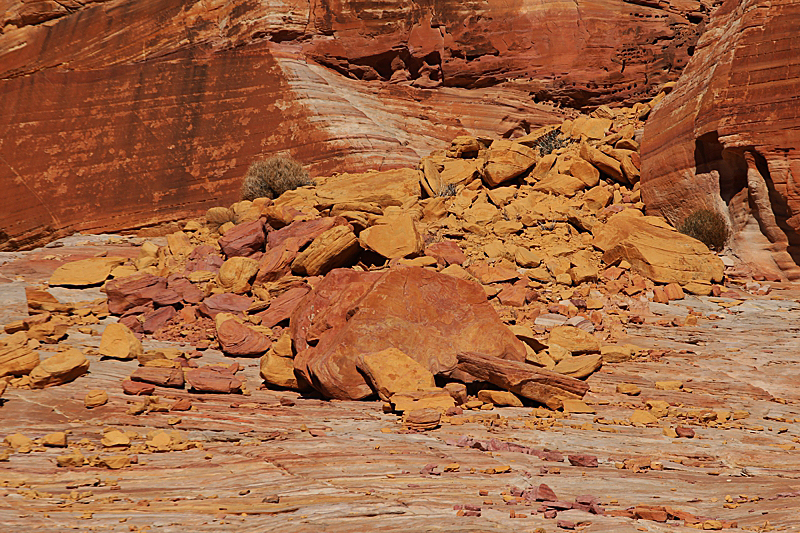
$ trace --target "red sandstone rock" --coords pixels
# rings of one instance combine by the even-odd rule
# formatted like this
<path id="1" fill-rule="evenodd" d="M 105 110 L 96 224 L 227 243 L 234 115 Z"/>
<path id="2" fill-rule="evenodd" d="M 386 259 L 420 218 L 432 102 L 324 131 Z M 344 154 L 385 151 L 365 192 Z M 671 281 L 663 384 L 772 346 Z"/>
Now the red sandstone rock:
<path id="1" fill-rule="evenodd" d="M 231 374 L 223 373 L 207 368 L 189 369 L 184 376 L 192 389 L 201 392 L 228 393 L 236 392 L 242 388 L 242 381 Z"/>
<path id="2" fill-rule="evenodd" d="M 196 271 L 201 271 L 218 272 L 224 261 L 222 257 L 216 253 L 214 249 L 207 245 L 200 245 L 189 255 L 189 260 L 186 265 L 185 272 L 190 273 Z"/>
<path id="3" fill-rule="evenodd" d="M 125 394 L 140 396 L 138 395 L 152 395 L 155 390 L 155 386 L 152 384 L 140 382 L 129 380 L 124 380 L 122 383 L 122 389 Z"/>
<path id="4" fill-rule="evenodd" d="M 266 238 L 265 233 L 265 222 L 263 218 L 259 219 L 237 225 L 220 238 L 218 242 L 223 253 L 228 257 L 244 256 L 248 257 L 258 252 L 264 252 Z"/>
<path id="5" fill-rule="evenodd" d="M 180 297 L 183 302 L 190 304 L 196 304 L 201 302 L 204 297 L 204 293 L 199 288 L 184 277 L 175 276 L 168 278 L 168 289 L 175 291 Z"/>
<path id="6" fill-rule="evenodd" d="M 253 299 L 246 296 L 229 293 L 222 293 L 213 295 L 207 298 L 198 306 L 198 310 L 202 315 L 213 318 L 220 312 L 239 313 L 246 310 L 253 303 Z"/>
<path id="7" fill-rule="evenodd" d="M 425 255 L 433 257 L 443 266 L 454 264 L 462 265 L 466 260 L 466 256 L 458 244 L 453 241 L 443 241 L 429 245 L 425 250 Z"/>
<path id="8" fill-rule="evenodd" d="M 568 461 L 574 466 L 578 466 L 595 468 L 598 467 L 598 460 L 596 456 L 585 454 L 577 454 L 573 455 L 568 455 Z"/>
<path id="9" fill-rule="evenodd" d="M 146 333 L 153 333 L 164 326 L 168 321 L 174 317 L 177 313 L 174 307 L 169 306 L 165 307 L 162 307 L 154 311 L 144 315 L 144 321 L 142 324 L 142 330 Z"/>
<path id="10" fill-rule="evenodd" d="M 107 282 L 104 289 L 108 298 L 108 304 L 109 312 L 113 314 L 121 314 L 132 308 L 152 302 L 154 297 L 166 289 L 166 279 L 148 274 L 141 274 Z"/>
<path id="11" fill-rule="evenodd" d="M 182 370 L 174 368 L 144 367 L 139 367 L 130 376 L 130 381 L 147 383 L 160 386 L 168 387 L 183 388 L 184 384 L 184 375 Z"/>
<path id="12" fill-rule="evenodd" d="M 267 239 L 267 245 L 270 249 L 279 247 L 287 241 L 291 239 L 293 246 L 288 248 L 299 250 L 329 229 L 337 225 L 347 225 L 347 220 L 342 217 L 326 217 L 312 220 L 294 222 L 285 227 L 270 233 Z"/>
<path id="13" fill-rule="evenodd" d="M 259 261 L 259 269 L 254 282 L 261 283 L 276 281 L 291 271 L 291 264 L 297 255 L 297 250 L 292 250 L 286 249 L 282 246 L 276 246 L 271 248 L 263 255 Z"/>
<path id="14" fill-rule="evenodd" d="M 235 320 L 230 319 L 223 322 L 217 329 L 217 337 L 222 351 L 229 355 L 238 356 L 260 356 L 267 352 L 272 344 L 269 338 L 262 334 L 245 325 L 241 324 Z"/>
<path id="15" fill-rule="evenodd" d="M 633 511 L 635 518 L 655 521 L 658 522 L 666 522 L 668 519 L 668 514 L 663 506 L 636 506 Z"/>
<path id="16" fill-rule="evenodd" d="M 153 292 L 152 297 L 152 301 L 154 305 L 159 306 L 170 306 L 175 304 L 181 301 L 181 296 L 175 291 L 167 288 Z"/>
<path id="17" fill-rule="evenodd" d="M 272 327 L 283 321 L 288 319 L 306 295 L 311 289 L 306 285 L 290 289 L 271 301 L 268 309 L 256 315 L 261 318 L 261 324 L 268 327 Z"/>
<path id="18" fill-rule="evenodd" d="M 317 285 L 303 300 L 293 314 L 290 321 L 290 330 L 295 350 L 299 352 L 307 349 L 311 344 L 315 344 L 327 330 L 343 326 L 349 317 L 348 313 L 354 304 L 358 302 L 372 287 L 375 282 L 382 277 L 383 273 L 373 272 L 358 272 L 348 269 L 335 269 L 325 276 L 323 282 Z"/>
<path id="19" fill-rule="evenodd" d="M 514 307 L 521 307 L 525 305 L 528 292 L 527 285 L 527 281 L 517 282 L 517 283 L 505 286 L 497 296 L 497 297 L 502 304 Z"/>
<path id="20" fill-rule="evenodd" d="M 695 435 L 695 431 L 691 428 L 684 427 L 678 426 L 675 430 L 678 437 L 687 438 L 693 438 Z"/>
<path id="21" fill-rule="evenodd" d="M 649 97 L 654 86 L 676 78 L 698 36 L 708 8 L 699 3 L 623 3 L 606 0 L 565 5 L 524 0 L 518 3 L 456 4 L 430 9 L 419 4 L 380 4 L 379 12 L 351 0 L 332 5 L 290 0 L 279 8 L 269 3 L 186 5 L 177 0 L 120 0 L 110 9 L 95 4 L 10 1 L 0 24 L 9 30 L 0 34 L 0 93 L 6 111 L 0 149 L 7 156 L 0 172 L 7 208 L 0 212 L 0 249 L 28 246 L 74 231 L 115 230 L 169 221 L 235 201 L 241 177 L 252 160 L 273 153 L 290 153 L 310 166 L 313 174 L 415 165 L 420 153 L 444 147 L 451 138 L 467 132 L 497 137 L 522 135 L 571 112 L 531 102 L 531 97 L 578 106 Z M 551 32 L 552 27 L 571 27 L 569 32 Z"/>
<path id="22" fill-rule="evenodd" d="M 556 501 L 557 497 L 555 493 L 548 485 L 544 484 L 540 484 L 529 492 L 526 491 L 526 498 L 538 501 Z"/>
<path id="23" fill-rule="evenodd" d="M 480 285 L 417 267 L 388 270 L 376 279 L 374 272 L 342 274 L 337 270 L 332 271 L 299 305 L 292 316 L 291 330 L 296 351 L 295 368 L 316 390 L 331 398 L 361 399 L 373 391 L 355 366 L 358 355 L 395 347 L 435 374 L 445 374 L 455 369 L 457 352 L 464 349 L 474 349 L 495 356 L 523 362 L 525 355 L 524 346 L 500 321 Z M 320 338 L 315 347 L 307 346 L 311 330 Z M 333 309 L 324 313 L 324 301 L 336 301 Z"/>
<path id="24" fill-rule="evenodd" d="M 800 4 L 792 0 L 726 0 L 714 13 L 706 32 L 698 42 L 696 51 L 676 87 L 653 111 L 646 125 L 642 145 L 642 198 L 650 213 L 662 215 L 676 226 L 697 209 L 710 208 L 723 214 L 734 234 L 730 244 L 740 258 L 764 274 L 800 278 L 800 194 L 795 184 L 800 171 L 800 130 L 794 96 L 800 91 L 800 75 L 786 74 L 800 69 L 800 40 L 796 37 L 800 20 Z"/>
<path id="25" fill-rule="evenodd" d="M 170 407 L 170 411 L 189 411 L 192 407 L 192 403 L 190 399 L 186 398 L 182 398 L 175 401 Z"/>
<path id="26" fill-rule="evenodd" d="M 507 360 L 483 353 L 460 351 L 457 354 L 458 370 L 481 380 L 486 381 L 511 392 L 546 405 L 553 409 L 562 407 L 562 399 L 579 399 L 585 395 L 589 387 L 583 381 L 515 360 Z"/>

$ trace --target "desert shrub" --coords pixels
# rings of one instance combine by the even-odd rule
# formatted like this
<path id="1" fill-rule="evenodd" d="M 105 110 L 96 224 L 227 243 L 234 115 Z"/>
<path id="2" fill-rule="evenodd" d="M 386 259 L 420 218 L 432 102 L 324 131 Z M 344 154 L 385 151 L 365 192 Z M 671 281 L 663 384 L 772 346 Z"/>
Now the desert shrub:
<path id="1" fill-rule="evenodd" d="M 457 189 L 455 184 L 449 183 L 451 184 L 445 184 L 441 187 L 439 191 L 436 192 L 435 197 L 448 197 L 455 196 Z"/>
<path id="2" fill-rule="evenodd" d="M 539 149 L 540 156 L 548 155 L 554 151 L 567 146 L 575 142 L 570 138 L 560 137 L 561 131 L 557 128 L 556 128 L 538 138 L 534 146 Z"/>
<path id="3" fill-rule="evenodd" d="M 307 172 L 295 159 L 279 156 L 274 156 L 262 161 L 253 162 L 248 169 L 243 181 L 241 189 L 241 199 L 246 200 L 252 200 L 256 198 L 265 197 L 275 199 L 285 192 L 300 187 L 313 184 Z"/>
<path id="4" fill-rule="evenodd" d="M 701 241 L 712 250 L 719 251 L 723 249 L 728 238 L 728 228 L 724 217 L 719 212 L 708 209 L 701 209 L 694 212 L 685 218 L 678 229 L 682 233 Z"/>

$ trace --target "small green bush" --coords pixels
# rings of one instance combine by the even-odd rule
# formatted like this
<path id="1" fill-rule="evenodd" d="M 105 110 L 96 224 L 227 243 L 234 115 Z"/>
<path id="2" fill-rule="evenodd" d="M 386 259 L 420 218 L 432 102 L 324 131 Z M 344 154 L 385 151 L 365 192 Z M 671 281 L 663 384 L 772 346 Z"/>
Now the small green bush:
<path id="1" fill-rule="evenodd" d="M 560 129 L 555 128 L 537 139 L 534 146 L 539 149 L 540 156 L 545 156 L 559 149 L 567 146 L 573 143 L 574 139 L 562 137 Z"/>
<path id="2" fill-rule="evenodd" d="M 701 241 L 712 250 L 719 251 L 723 250 L 728 239 L 729 233 L 725 218 L 718 212 L 708 209 L 701 209 L 694 212 L 684 219 L 678 229 L 682 233 Z"/>
<path id="3" fill-rule="evenodd" d="M 300 187 L 313 184 L 307 171 L 294 159 L 280 156 L 274 156 L 262 161 L 253 162 L 248 169 L 243 181 L 241 189 L 242 200 L 252 200 L 256 198 L 264 197 L 275 199 L 285 192 Z"/>

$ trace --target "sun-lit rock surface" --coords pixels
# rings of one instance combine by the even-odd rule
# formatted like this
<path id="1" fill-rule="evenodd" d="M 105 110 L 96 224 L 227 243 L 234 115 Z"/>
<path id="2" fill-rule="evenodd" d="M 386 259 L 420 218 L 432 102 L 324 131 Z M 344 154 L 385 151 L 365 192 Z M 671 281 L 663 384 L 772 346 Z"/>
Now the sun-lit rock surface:
<path id="1" fill-rule="evenodd" d="M 800 119 L 797 95 L 800 90 L 800 40 L 796 37 L 800 20 L 800 4 L 793 1 L 728 0 L 713 14 L 709 27 L 698 43 L 695 53 L 674 90 L 655 108 L 645 127 L 642 148 L 642 196 L 649 213 L 662 215 L 676 225 L 698 208 L 710 208 L 723 214 L 734 234 L 730 246 L 756 272 L 771 278 L 800 278 L 800 195 L 797 184 L 800 174 Z"/>

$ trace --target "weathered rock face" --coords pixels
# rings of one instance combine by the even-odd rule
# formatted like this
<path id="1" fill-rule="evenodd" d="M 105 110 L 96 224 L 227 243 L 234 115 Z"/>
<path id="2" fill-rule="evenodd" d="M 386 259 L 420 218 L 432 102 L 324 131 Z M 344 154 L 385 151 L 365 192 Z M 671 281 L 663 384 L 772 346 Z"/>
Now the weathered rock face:
<path id="1" fill-rule="evenodd" d="M 800 20 L 800 4 L 790 1 L 728 0 L 715 12 L 707 31 L 697 44 L 697 50 L 674 90 L 652 112 L 645 129 L 642 147 L 642 197 L 650 212 L 662 215 L 676 225 L 698 208 L 709 208 L 724 214 L 734 235 L 730 243 L 738 255 L 763 273 L 794 278 L 800 276 L 800 190 L 797 184 L 800 174 L 800 123 L 796 96 L 800 91 L 800 41 L 796 38 Z"/>
<path id="2" fill-rule="evenodd" d="M 237 197 L 239 181 L 253 158 L 288 152 L 308 166 L 313 175 L 413 165 L 419 158 L 461 133 L 516 137 L 539 125 L 558 121 L 572 112 L 534 101 L 553 100 L 572 107 L 650 97 L 655 87 L 678 76 L 706 18 L 707 4 L 693 1 L 642 5 L 611 0 L 579 1 L 570 5 L 524 0 L 511 4 L 391 2 L 365 8 L 363 3 L 311 4 L 297 0 L 252 3 L 194 2 L 182 0 L 114 0 L 87 4 L 1 0 L 0 5 L 0 93 L 4 104 L 0 124 L 0 181 L 8 208 L 0 212 L 0 250 L 31 246 L 74 231 L 116 230 L 145 226 L 200 213 Z M 552 32 L 552 27 L 571 27 L 570 31 Z"/>

